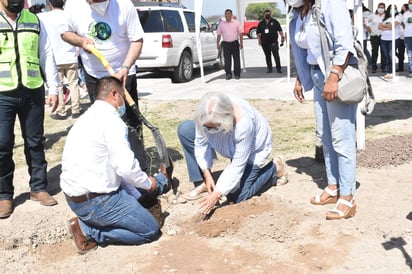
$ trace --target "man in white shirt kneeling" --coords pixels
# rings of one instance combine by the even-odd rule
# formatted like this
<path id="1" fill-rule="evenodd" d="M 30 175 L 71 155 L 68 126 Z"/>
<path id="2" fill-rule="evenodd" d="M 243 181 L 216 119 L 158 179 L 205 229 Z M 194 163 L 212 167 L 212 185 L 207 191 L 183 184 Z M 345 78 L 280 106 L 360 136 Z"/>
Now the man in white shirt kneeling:
<path id="1" fill-rule="evenodd" d="M 155 196 L 166 192 L 170 187 L 171 174 L 167 173 L 164 165 L 160 164 L 159 174 L 152 177 L 143 172 L 129 145 L 127 127 L 121 118 L 125 111 L 124 89 L 121 81 L 116 78 L 109 76 L 100 79 L 96 87 L 97 99 L 91 107 L 80 117 L 68 134 L 64 149 L 62 161 L 62 171 L 60 184 L 69 206 L 78 217 L 70 219 L 68 223 L 68 229 L 73 239 L 78 252 L 84 254 L 98 245 L 119 244 L 136 245 L 156 240 L 160 235 L 160 227 L 156 220 L 146 208 L 138 201 L 142 192 Z"/>

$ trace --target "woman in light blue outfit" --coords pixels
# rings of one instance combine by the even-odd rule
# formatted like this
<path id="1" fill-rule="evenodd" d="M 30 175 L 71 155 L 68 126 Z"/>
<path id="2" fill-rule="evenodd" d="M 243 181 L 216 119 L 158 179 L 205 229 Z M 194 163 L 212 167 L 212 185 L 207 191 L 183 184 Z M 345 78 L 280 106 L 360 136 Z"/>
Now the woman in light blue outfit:
<path id="1" fill-rule="evenodd" d="M 201 183 L 193 192 L 209 191 L 208 195 L 203 199 L 201 209 L 202 213 L 207 214 L 212 210 L 222 195 L 226 196 L 228 200 L 237 203 L 244 201 L 266 190 L 272 186 L 286 183 L 287 179 L 284 160 L 280 157 L 276 157 L 273 162 L 271 157 L 272 145 L 272 134 L 269 124 L 260 112 L 243 99 L 232 96 L 230 97 L 220 92 L 209 92 L 204 95 L 197 106 L 193 120 L 183 122 L 178 128 L 178 135 L 182 145 L 187 163 L 190 181 Z M 231 160 L 230 164 L 223 171 L 216 183 L 210 170 L 213 165 L 214 151 Z"/>
<path id="2" fill-rule="evenodd" d="M 323 144 L 326 172 L 328 184 L 323 193 L 312 198 L 311 203 L 317 205 L 335 203 L 335 207 L 326 213 L 326 219 L 340 219 L 355 216 L 356 206 L 354 199 L 356 188 L 356 137 L 355 130 L 356 104 L 344 104 L 337 100 L 339 81 L 344 70 L 347 65 L 353 65 L 357 63 L 356 53 L 353 44 L 352 23 L 348 12 L 343 12 L 347 10 L 346 1 L 342 0 L 321 0 L 320 20 L 324 23 L 328 37 L 330 60 L 324 60 L 317 21 L 313 16 L 312 8 L 315 4 L 315 0 L 287 0 L 288 4 L 293 7 L 290 25 L 290 40 L 297 70 L 297 77 L 294 89 L 294 95 L 299 102 L 303 102 L 304 98 L 303 91 L 314 89 L 314 101 L 315 117 L 317 125 L 317 133 Z M 330 62 L 331 71 L 330 75 L 325 75 L 325 62 Z"/>

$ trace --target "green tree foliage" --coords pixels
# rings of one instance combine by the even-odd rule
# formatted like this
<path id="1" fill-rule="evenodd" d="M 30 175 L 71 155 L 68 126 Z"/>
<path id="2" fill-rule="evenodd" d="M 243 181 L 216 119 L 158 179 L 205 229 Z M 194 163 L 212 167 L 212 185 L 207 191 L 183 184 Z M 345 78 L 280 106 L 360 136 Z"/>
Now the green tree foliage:
<path id="1" fill-rule="evenodd" d="M 271 10 L 272 17 L 277 18 L 284 18 L 285 16 L 278 7 L 278 3 L 270 2 L 266 2 L 268 3 L 252 3 L 247 6 L 245 14 L 247 20 L 262 20 L 263 18 L 264 11 L 267 9 Z M 279 4 L 282 5 L 282 3 Z"/>

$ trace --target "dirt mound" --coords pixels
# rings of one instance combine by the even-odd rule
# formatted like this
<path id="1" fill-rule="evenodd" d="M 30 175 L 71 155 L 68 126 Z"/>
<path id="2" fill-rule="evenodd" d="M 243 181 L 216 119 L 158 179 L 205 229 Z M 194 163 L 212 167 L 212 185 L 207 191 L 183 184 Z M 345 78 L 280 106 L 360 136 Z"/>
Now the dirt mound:
<path id="1" fill-rule="evenodd" d="M 410 162 L 412 158 L 412 133 L 407 135 L 399 136 L 392 136 L 380 139 L 366 141 L 366 150 L 362 151 L 358 155 L 357 160 L 357 164 L 359 167 L 374 168 L 380 168 L 386 166 L 398 166 Z"/>

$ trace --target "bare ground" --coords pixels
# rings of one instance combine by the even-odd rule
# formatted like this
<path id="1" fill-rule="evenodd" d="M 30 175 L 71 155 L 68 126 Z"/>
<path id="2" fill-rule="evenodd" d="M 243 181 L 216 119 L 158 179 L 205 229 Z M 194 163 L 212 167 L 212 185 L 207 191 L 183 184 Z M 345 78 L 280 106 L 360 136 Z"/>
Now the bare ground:
<path id="1" fill-rule="evenodd" d="M 55 207 L 47 208 L 29 200 L 26 168 L 21 156 L 16 152 L 17 168 L 15 174 L 15 211 L 11 217 L 0 221 L 0 266 L 3 273 L 60 273 L 64 272 L 87 273 L 272 273 L 409 273 L 412 268 L 412 223 L 408 218 L 411 211 L 412 125 L 412 103 L 408 101 L 396 101 L 380 102 L 372 116 L 367 118 L 367 135 L 366 150 L 358 153 L 358 166 L 357 173 L 358 191 L 357 195 L 358 211 L 354 218 L 341 221 L 326 221 L 324 215 L 331 206 L 313 206 L 309 202 L 311 196 L 320 192 L 326 183 L 323 165 L 313 161 L 313 124 L 304 119 L 313 120 L 312 107 L 310 103 L 302 105 L 269 100 L 252 102 L 261 110 L 271 123 L 276 138 L 275 153 L 285 155 L 291 182 L 285 186 L 273 188 L 259 196 L 237 205 L 229 205 L 218 208 L 208 221 L 199 218 L 199 201 L 182 203 L 181 193 L 185 193 L 193 187 L 188 183 L 185 165 L 176 137 L 165 128 L 160 128 L 166 134 L 171 153 L 175 161 L 175 182 L 178 189 L 161 197 L 162 210 L 166 219 L 162 229 L 163 235 L 158 241 L 140 246 L 110 246 L 98 249 L 81 256 L 76 253 L 65 229 L 65 221 L 73 216 L 58 185 L 60 151 L 68 128 L 73 121 L 68 120 L 52 126 L 50 121 L 46 121 L 47 151 L 49 166 L 50 191 L 60 203 Z M 191 117 L 194 102 L 157 102 L 145 101 L 140 103 L 146 111 L 160 112 L 175 122 Z M 224 167 L 225 161 L 220 160 L 214 170 L 218 171 Z M 307 131 L 298 133 L 298 128 L 309 127 Z M 285 134 L 289 128 L 297 134 Z M 20 139 L 16 149 L 22 144 Z"/>

